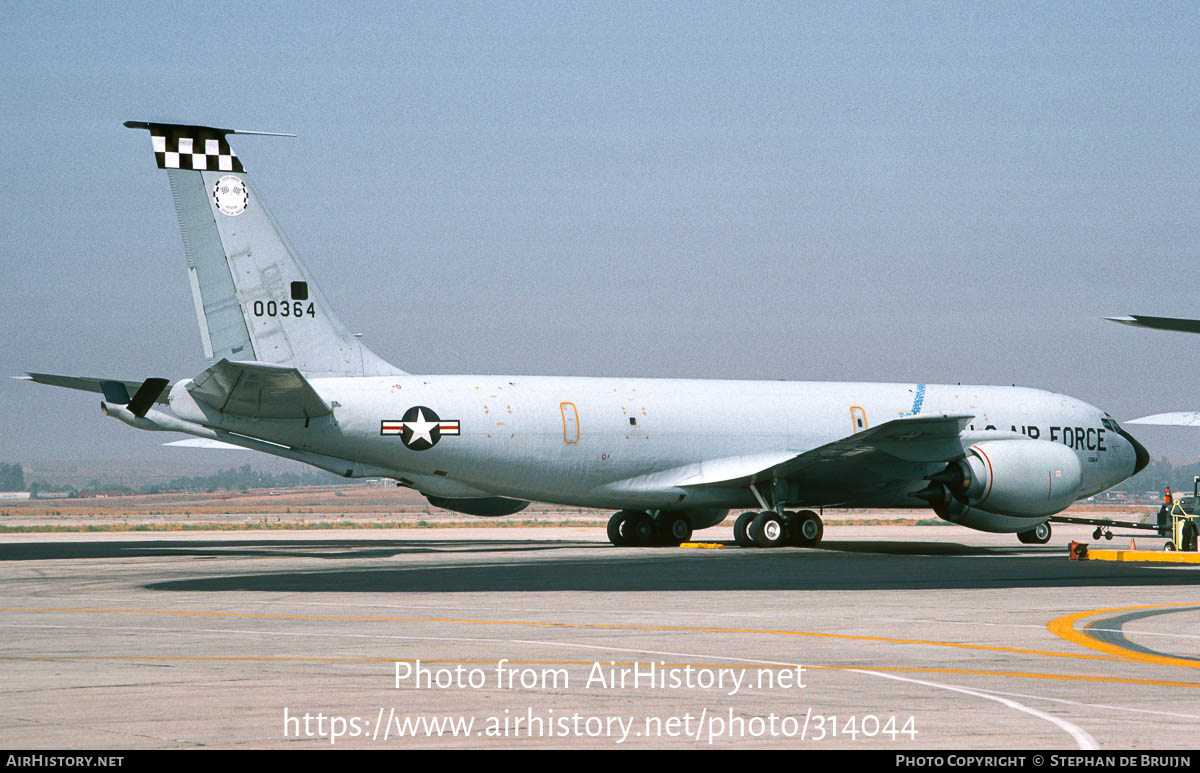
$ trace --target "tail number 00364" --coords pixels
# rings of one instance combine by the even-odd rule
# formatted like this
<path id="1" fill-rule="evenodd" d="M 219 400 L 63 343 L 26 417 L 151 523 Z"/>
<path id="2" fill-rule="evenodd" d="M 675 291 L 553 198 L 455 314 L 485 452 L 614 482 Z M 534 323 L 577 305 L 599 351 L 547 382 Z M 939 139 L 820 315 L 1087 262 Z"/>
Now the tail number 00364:
<path id="1" fill-rule="evenodd" d="M 300 301 L 280 301 L 270 300 L 266 301 L 258 300 L 253 302 L 253 313 L 255 317 L 301 317 L 305 315 L 315 318 L 315 308 L 314 303 L 310 302 L 306 305 Z"/>

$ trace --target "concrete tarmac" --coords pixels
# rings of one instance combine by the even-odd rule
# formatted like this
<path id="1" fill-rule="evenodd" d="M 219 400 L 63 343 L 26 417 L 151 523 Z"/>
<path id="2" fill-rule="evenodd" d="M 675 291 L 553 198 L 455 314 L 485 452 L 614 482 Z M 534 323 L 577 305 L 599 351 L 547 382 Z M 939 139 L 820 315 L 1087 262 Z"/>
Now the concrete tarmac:
<path id="1" fill-rule="evenodd" d="M 902 749 L 1193 749 L 1200 723 L 1200 566 L 1068 561 L 1068 540 L 1091 541 L 1089 527 L 1056 526 L 1053 542 L 1039 547 L 951 526 L 832 526 L 820 549 L 739 549 L 727 527 L 700 532 L 696 539 L 726 541 L 724 549 L 614 548 L 597 528 L 546 528 L 3 535 L 0 539 L 0 746 L 28 748 L 271 748 L 768 747 Z M 1138 535 L 1138 547 L 1157 548 L 1163 542 Z M 1128 547 L 1128 535 L 1101 546 Z"/>

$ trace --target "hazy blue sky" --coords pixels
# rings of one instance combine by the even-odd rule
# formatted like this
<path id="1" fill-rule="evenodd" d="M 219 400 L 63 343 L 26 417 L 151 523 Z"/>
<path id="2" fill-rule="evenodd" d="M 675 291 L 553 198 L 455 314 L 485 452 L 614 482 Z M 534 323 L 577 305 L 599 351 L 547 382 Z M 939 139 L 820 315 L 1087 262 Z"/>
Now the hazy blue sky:
<path id="1" fill-rule="evenodd" d="M 1100 318 L 1130 312 L 1199 317 L 1200 171 L 1200 6 L 1194 3 L 547 3 L 162 3 L 5 3 L 0 8 L 1 233 L 0 374 L 37 370 L 82 375 L 191 377 L 205 366 L 166 176 L 154 166 L 147 134 L 122 128 L 125 119 L 174 121 L 298 133 L 298 138 L 233 138 L 248 171 L 343 318 L 380 354 L 409 371 L 1016 383 L 1068 392 L 1125 417 L 1200 406 L 1199 337 L 1130 329 Z M 213 458 L 214 452 L 159 448 L 174 436 L 136 432 L 99 414 L 99 396 L 7 381 L 0 386 L 0 460 Z M 1142 429 L 1137 433 L 1155 455 L 1200 455 L 1200 431 Z"/>

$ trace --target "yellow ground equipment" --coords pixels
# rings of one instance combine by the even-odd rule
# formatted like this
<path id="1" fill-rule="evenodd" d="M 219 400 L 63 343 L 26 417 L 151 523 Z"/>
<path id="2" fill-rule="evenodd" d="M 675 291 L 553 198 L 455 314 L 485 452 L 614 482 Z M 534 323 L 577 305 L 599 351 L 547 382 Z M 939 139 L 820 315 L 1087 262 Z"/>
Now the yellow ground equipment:
<path id="1" fill-rule="evenodd" d="M 1197 536 L 1200 532 L 1200 500 L 1196 497 L 1183 497 L 1172 504 L 1168 512 L 1170 531 L 1170 537 L 1163 547 L 1168 551 L 1177 550 L 1191 552 L 1197 551 Z"/>

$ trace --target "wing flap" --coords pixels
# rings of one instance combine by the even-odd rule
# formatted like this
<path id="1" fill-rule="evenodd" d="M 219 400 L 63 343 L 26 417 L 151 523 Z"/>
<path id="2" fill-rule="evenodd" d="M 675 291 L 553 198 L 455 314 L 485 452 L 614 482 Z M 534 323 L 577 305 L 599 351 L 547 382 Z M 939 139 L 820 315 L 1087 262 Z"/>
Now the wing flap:
<path id="1" fill-rule="evenodd" d="M 197 400 L 217 410 L 233 415 L 271 419 L 305 419 L 328 415 L 331 409 L 296 368 L 260 362 L 234 362 L 222 359 L 196 377 L 187 387 L 191 395 Z"/>

